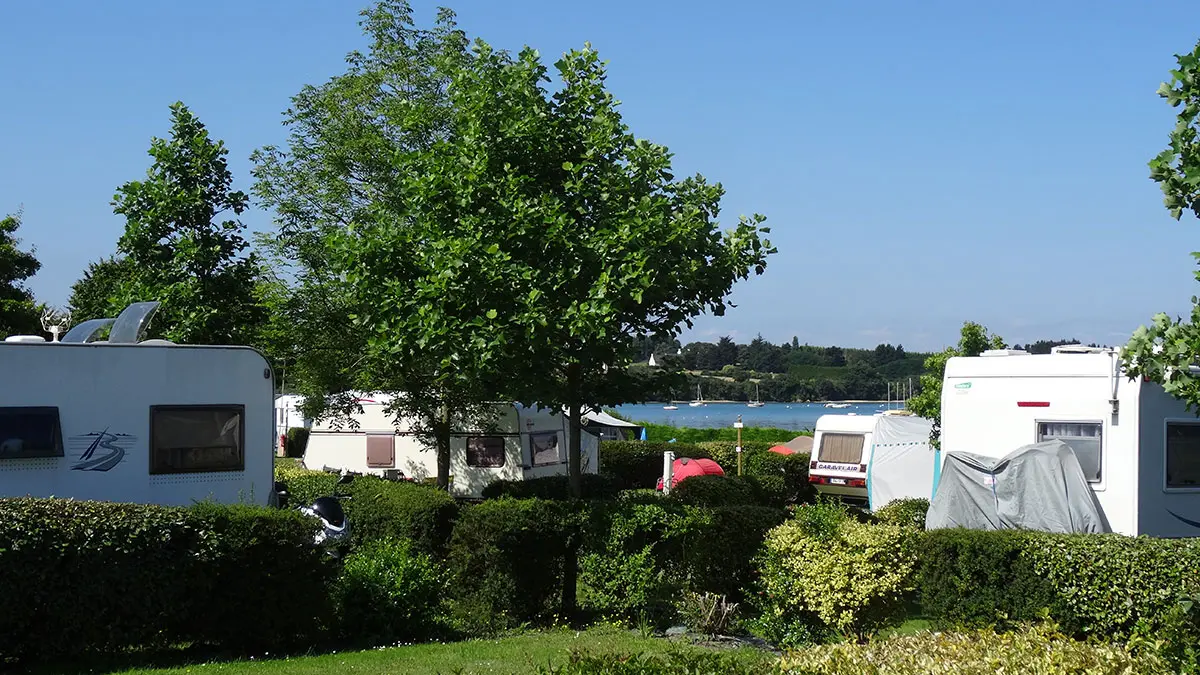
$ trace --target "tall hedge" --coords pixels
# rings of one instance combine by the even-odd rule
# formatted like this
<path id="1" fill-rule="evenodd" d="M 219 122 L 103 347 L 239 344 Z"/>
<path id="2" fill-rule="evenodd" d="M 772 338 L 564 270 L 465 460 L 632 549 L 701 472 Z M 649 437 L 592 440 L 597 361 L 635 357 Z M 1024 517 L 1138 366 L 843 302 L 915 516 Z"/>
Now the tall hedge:
<path id="1" fill-rule="evenodd" d="M 329 558 L 311 544 L 317 524 L 295 512 L 245 506 L 174 508 L 101 502 L 25 498 L 0 501 L 0 657 L 58 657 L 90 651 L 108 651 L 191 642 L 275 648 L 310 642 L 326 628 L 331 612 L 327 588 L 335 573 Z"/>
<path id="2" fill-rule="evenodd" d="M 737 475 L 736 443 L 731 441 L 711 441 L 694 444 L 635 441 L 605 441 L 600 444 L 600 473 L 614 479 L 620 489 L 636 489 L 653 488 L 662 474 L 663 452 L 674 451 L 677 458 L 705 458 L 715 460 L 728 475 Z M 778 476 L 782 481 L 782 489 L 789 503 L 806 503 L 813 500 L 815 492 L 808 482 L 809 455 L 804 453 L 782 455 L 768 451 L 776 444 L 758 441 L 744 441 L 743 446 L 743 474 L 757 477 Z"/>
<path id="3" fill-rule="evenodd" d="M 447 559 L 452 579 L 450 585 L 451 617 L 457 629 L 469 635 L 488 634 L 525 624 L 546 624 L 560 614 L 565 566 L 578 541 L 584 517 L 580 504 L 536 499 L 520 500 L 504 497 L 464 507 L 454 528 Z"/>
<path id="4" fill-rule="evenodd" d="M 662 475 L 663 463 L 663 453 L 667 451 L 675 452 L 676 458 L 711 459 L 709 453 L 693 444 L 639 441 L 603 441 L 599 447 L 599 473 L 613 478 L 621 489 L 653 489 Z"/>
<path id="5" fill-rule="evenodd" d="M 768 531 L 787 519 L 783 509 L 754 506 L 731 506 L 704 508 L 684 505 L 672 500 L 631 500 L 592 505 L 587 521 L 586 539 L 580 557 L 580 581 L 584 591 L 580 601 L 599 614 L 617 619 L 633 620 L 642 615 L 661 622 L 672 618 L 675 602 L 683 590 L 720 593 L 737 602 L 754 579 L 753 559 Z"/>
<path id="6" fill-rule="evenodd" d="M 337 485 L 337 474 L 277 463 L 276 480 L 284 483 L 289 495 L 289 509 L 310 504 L 318 497 L 337 494 L 345 497 L 343 505 L 351 525 L 351 538 L 356 545 L 384 538 L 401 537 L 412 541 L 415 551 L 440 556 L 444 555 L 458 507 L 452 496 L 431 486 L 403 481 L 388 481 L 373 475 L 356 476 L 349 484 Z"/>

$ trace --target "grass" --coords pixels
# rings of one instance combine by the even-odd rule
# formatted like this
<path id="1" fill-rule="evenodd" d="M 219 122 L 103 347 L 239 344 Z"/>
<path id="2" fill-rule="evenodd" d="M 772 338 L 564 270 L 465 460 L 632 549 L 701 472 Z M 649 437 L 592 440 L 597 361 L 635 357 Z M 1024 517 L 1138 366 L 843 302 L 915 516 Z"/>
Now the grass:
<path id="1" fill-rule="evenodd" d="M 642 637 L 635 631 L 609 626 L 600 626 L 581 631 L 561 629 L 525 633 L 497 639 L 464 641 L 444 644 L 421 644 L 363 651 L 288 658 L 182 664 L 164 668 L 123 669 L 119 667 L 104 669 L 93 663 L 71 670 L 60 666 L 40 672 L 121 673 L 128 675 L 241 675 L 316 675 L 331 672 L 350 672 L 368 675 L 389 673 L 404 673 L 408 675 L 431 675 L 452 673 L 502 675 L 536 672 L 538 665 L 565 663 L 572 650 L 584 650 L 595 654 L 668 653 L 673 650 L 703 651 L 707 648 L 660 638 Z M 764 660 L 772 658 L 770 654 L 747 648 L 737 650 L 739 656 L 748 660 Z"/>

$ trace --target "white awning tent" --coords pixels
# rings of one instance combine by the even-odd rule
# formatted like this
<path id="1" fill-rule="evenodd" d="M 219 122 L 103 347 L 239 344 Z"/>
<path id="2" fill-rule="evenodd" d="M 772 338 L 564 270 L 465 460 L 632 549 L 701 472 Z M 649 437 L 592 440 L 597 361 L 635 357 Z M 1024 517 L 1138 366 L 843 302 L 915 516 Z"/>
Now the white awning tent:
<path id="1" fill-rule="evenodd" d="M 874 511 L 897 499 L 912 498 L 931 498 L 933 493 L 935 468 L 939 459 L 935 450 L 930 443 L 931 420 L 913 416 L 879 416 L 874 429 L 867 472 L 868 506 Z"/>

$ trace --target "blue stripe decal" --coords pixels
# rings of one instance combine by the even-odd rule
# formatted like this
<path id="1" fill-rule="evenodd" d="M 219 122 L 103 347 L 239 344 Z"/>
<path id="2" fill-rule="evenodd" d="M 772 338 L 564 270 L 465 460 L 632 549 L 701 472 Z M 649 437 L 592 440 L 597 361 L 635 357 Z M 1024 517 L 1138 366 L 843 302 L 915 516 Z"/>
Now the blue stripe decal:
<path id="1" fill-rule="evenodd" d="M 1175 513 L 1169 509 L 1166 509 L 1170 514 L 1182 522 L 1196 528 L 1200 528 L 1200 522 L 1199 522 L 1185 518 Z"/>

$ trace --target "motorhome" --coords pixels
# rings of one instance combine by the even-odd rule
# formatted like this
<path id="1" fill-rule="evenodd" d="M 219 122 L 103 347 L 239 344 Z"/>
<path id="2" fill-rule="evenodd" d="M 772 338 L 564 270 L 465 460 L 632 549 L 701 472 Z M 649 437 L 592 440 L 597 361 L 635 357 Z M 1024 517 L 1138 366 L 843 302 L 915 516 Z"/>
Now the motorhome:
<path id="1" fill-rule="evenodd" d="M 498 403 L 494 406 L 495 418 L 488 423 L 454 430 L 451 437 L 450 492 L 461 499 L 482 498 L 482 489 L 495 480 L 520 480 L 567 474 L 569 418 L 550 410 Z M 420 433 L 413 419 L 402 417 L 398 419 L 388 412 L 389 395 L 361 393 L 356 395 L 360 411 L 345 421 L 334 416 L 309 422 L 309 436 L 302 460 L 306 468 L 318 470 L 342 470 L 424 482 L 433 480 L 437 474 L 436 453 L 428 436 Z M 584 425 L 581 435 L 581 470 L 585 473 L 597 473 L 599 438 Z"/>
<path id="2" fill-rule="evenodd" d="M 947 361 L 942 394 L 941 453 L 964 452 L 996 458 L 1033 443 L 1060 440 L 1071 447 L 1100 506 L 1107 530 L 1124 534 L 1169 537 L 1200 537 L 1200 421 L 1182 402 L 1167 394 L 1160 385 L 1126 375 L 1116 350 L 1071 345 L 1054 348 L 1050 354 L 1035 355 L 1013 350 L 993 350 L 976 357 L 954 357 Z"/>
<path id="3" fill-rule="evenodd" d="M 35 336 L 8 336 L 0 346 L 0 370 L 7 385 L 0 389 L 0 497 L 52 497 L 184 506 L 205 500 L 227 503 L 276 504 L 274 475 L 273 372 L 264 356 L 250 347 L 182 345 L 160 340 L 140 340 L 158 302 L 130 304 L 117 318 L 88 320 L 66 332 L 61 341 Z M 96 333 L 110 327 L 108 340 L 95 341 Z"/>
<path id="4" fill-rule="evenodd" d="M 809 479 L 820 494 L 835 496 L 847 502 L 862 503 L 874 510 L 895 499 L 931 496 L 935 462 L 930 440 L 932 421 L 901 411 L 888 411 L 872 415 L 830 414 L 819 417 L 816 424 L 810 461 Z"/>

